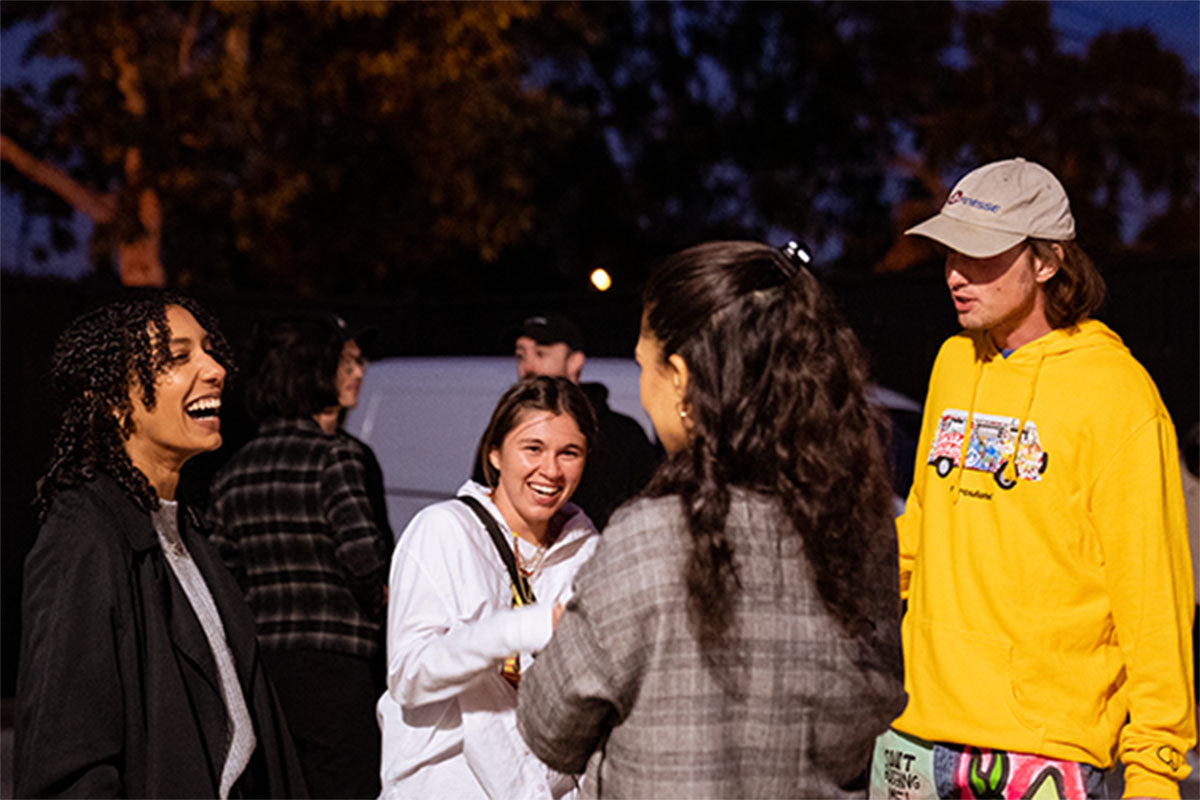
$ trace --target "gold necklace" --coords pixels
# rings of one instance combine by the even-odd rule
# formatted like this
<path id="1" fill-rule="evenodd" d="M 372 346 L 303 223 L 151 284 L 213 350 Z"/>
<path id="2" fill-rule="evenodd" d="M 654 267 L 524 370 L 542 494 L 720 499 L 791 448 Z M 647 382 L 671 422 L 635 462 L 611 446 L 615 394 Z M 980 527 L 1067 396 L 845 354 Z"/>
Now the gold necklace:
<path id="1" fill-rule="evenodd" d="M 513 536 L 513 546 L 519 572 L 527 579 L 534 577 L 540 570 L 544 562 L 547 551 L 547 546 L 540 544 L 536 546 L 536 554 L 526 562 L 523 558 L 516 533 L 514 531 Z"/>

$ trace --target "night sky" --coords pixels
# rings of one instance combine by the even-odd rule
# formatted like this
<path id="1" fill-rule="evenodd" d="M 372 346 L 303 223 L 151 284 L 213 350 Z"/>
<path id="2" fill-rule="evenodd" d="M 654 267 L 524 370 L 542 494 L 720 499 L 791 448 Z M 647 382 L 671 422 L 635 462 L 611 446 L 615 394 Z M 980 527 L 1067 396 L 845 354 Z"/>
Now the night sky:
<path id="1" fill-rule="evenodd" d="M 1053 21 L 1060 33 L 1064 49 L 1081 53 L 1095 34 L 1108 30 L 1144 26 L 1156 35 L 1163 46 L 1180 54 L 1193 76 L 1200 74 L 1200 3 L 1195 0 L 1142 0 L 1138 1 L 1084 0 L 1059 0 L 1051 3 Z M 76 277 L 87 271 L 86 246 L 91 227 L 89 220 L 77 214 L 73 223 L 78 247 L 68 254 L 52 254 L 46 264 L 35 263 L 31 251 L 48 240 L 48 225 L 35 218 L 24 231 L 20 199 L 6 191 L 0 197 L 0 262 L 4 269 L 29 274 L 47 274 Z M 23 66 L 20 57 L 33 31 L 32 26 L 20 25 L 0 34 L 0 83 L 8 84 L 26 80 L 43 81 L 63 69 L 63 65 L 42 61 Z M 982 0 L 958 0 L 964 5 L 983 5 Z M 950 184 L 958 176 L 945 176 Z M 1136 224 L 1124 226 L 1136 230 Z"/>

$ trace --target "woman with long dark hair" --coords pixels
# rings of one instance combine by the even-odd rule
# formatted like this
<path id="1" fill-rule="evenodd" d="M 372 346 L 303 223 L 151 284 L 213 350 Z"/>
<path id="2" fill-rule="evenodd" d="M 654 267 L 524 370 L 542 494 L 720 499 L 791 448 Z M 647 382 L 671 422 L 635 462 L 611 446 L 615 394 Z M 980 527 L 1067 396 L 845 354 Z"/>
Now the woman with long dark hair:
<path id="1" fill-rule="evenodd" d="M 653 274 L 645 290 L 642 329 L 637 348 L 642 401 L 669 456 L 639 499 L 615 513 L 593 558 L 576 577 L 575 592 L 550 644 L 527 675 L 520 696 L 518 724 L 532 751 L 554 768 L 569 772 L 587 768 L 583 792 L 594 797 L 830 797 L 863 791 L 872 744 L 902 706 L 896 542 L 890 515 L 890 490 L 879 439 L 880 421 L 865 397 L 867 374 L 863 353 L 811 272 L 778 250 L 751 242 L 712 242 L 671 255 Z"/>
<path id="2" fill-rule="evenodd" d="M 477 449 L 487 485 L 467 480 L 454 499 L 427 506 L 415 516 L 398 540 L 390 573 L 387 688 L 376 707 L 382 733 L 383 798 L 532 798 L 558 800 L 575 796 L 575 777 L 553 771 L 531 754 L 516 731 L 517 688 L 522 672 L 550 637 L 557 612 L 569 597 L 572 577 L 594 550 L 597 533 L 589 518 L 568 500 L 580 482 L 589 449 L 597 438 L 594 412 L 581 388 L 564 377 L 533 376 L 517 382 L 500 399 Z"/>
<path id="3" fill-rule="evenodd" d="M 65 405 L 49 468 L 37 486 L 40 532 L 24 567 L 23 628 L 16 701 L 14 777 L 17 797 L 296 797 L 306 793 L 292 744 L 261 663 L 253 622 L 236 583 L 198 529 L 197 517 L 174 499 L 182 465 L 194 455 L 219 448 L 221 396 L 230 362 L 229 349 L 210 316 L 191 300 L 163 293 L 114 302 L 81 316 L 59 338 L 52 359 L 53 385 Z"/>

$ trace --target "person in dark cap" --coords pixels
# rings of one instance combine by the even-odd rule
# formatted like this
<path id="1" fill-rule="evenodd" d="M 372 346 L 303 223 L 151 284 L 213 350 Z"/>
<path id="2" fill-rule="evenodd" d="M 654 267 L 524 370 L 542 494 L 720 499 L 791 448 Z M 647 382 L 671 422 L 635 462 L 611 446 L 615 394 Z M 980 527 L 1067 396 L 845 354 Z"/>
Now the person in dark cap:
<path id="1" fill-rule="evenodd" d="M 590 453 L 582 482 L 572 498 L 590 517 L 598 529 L 602 530 L 610 515 L 621 503 L 637 494 L 647 482 L 658 461 L 658 454 L 639 424 L 630 417 L 613 411 L 608 404 L 608 390 L 603 384 L 580 382 L 586 359 L 584 337 L 578 325 L 566 315 L 552 312 L 526 317 L 510 334 L 514 348 L 518 379 L 533 375 L 565 377 L 581 386 L 596 412 L 599 430 L 598 443 Z"/>
<path id="2" fill-rule="evenodd" d="M 297 746 L 305 778 L 313 797 L 375 797 L 379 793 L 380 740 L 373 707 L 382 690 L 382 653 L 389 557 L 393 540 L 384 509 L 381 472 L 369 447 L 340 428 L 342 415 L 356 404 L 366 364 L 354 331 L 334 315 L 305 315 L 279 318 L 257 331 L 246 393 L 249 414 L 260 422 L 257 435 L 232 457 L 211 483 L 208 517 L 212 540 L 243 588 L 257 623 L 258 637 Z"/>

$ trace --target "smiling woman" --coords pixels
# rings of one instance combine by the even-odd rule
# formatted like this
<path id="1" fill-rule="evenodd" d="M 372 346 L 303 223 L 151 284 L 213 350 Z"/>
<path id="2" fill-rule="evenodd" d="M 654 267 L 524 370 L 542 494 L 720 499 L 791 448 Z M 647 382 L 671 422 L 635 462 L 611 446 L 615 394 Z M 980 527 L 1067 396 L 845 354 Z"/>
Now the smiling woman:
<path id="1" fill-rule="evenodd" d="M 561 798 L 575 795 L 574 777 L 549 769 L 528 751 L 516 730 L 517 691 L 521 669 L 550 639 L 557 607 L 567 602 L 574 574 L 593 552 L 598 535 L 587 515 L 568 501 L 579 482 L 596 430 L 595 416 L 582 390 L 568 379 L 534 375 L 515 384 L 500 398 L 478 448 L 488 485 L 468 481 L 454 498 L 419 511 L 401 536 L 393 556 L 388 623 L 388 689 L 377 705 L 383 741 L 383 797 L 494 797 Z"/>
<path id="2" fill-rule="evenodd" d="M 51 364 L 55 387 L 65 405 L 51 463 L 38 485 L 37 504 L 43 525 L 24 568 L 23 635 L 17 683 L 14 768 L 16 796 L 162 797 L 303 796 L 304 785 L 291 743 L 260 662 L 253 622 L 234 581 L 196 526 L 196 518 L 174 500 L 180 469 L 191 456 L 220 447 L 220 398 L 230 364 L 227 345 L 209 316 L 188 298 L 156 293 L 107 305 L 78 318 L 59 339 Z"/>
<path id="3" fill-rule="evenodd" d="M 182 464 L 195 455 L 216 449 L 221 446 L 220 419 L 221 395 L 227 370 L 221 362 L 225 357 L 214 354 L 211 334 L 198 322 L 194 314 L 180 305 L 168 305 L 165 310 L 165 322 L 170 335 L 167 340 L 168 358 L 161 366 L 148 403 L 147 392 L 140 386 L 131 386 L 129 390 L 130 413 L 127 418 L 125 449 L 135 467 L 147 477 L 161 499 L 173 500 Z M 164 332 L 156 331 L 152 346 L 156 347 Z"/>

